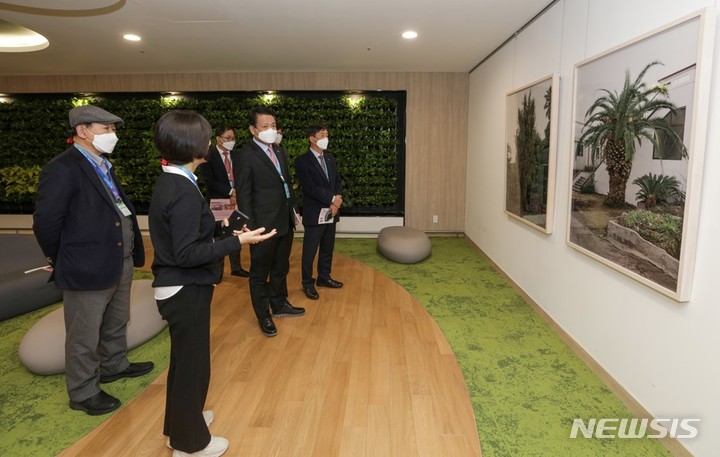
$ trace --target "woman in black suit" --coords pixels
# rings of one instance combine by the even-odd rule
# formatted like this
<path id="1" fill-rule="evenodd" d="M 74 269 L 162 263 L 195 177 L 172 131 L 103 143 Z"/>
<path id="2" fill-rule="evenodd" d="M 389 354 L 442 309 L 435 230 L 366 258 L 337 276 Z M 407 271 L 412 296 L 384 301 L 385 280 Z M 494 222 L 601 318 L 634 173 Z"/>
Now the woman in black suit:
<path id="1" fill-rule="evenodd" d="M 275 230 L 263 235 L 264 227 L 253 231 L 232 232 L 235 236 L 213 241 L 226 223 L 216 223 L 207 201 L 200 192 L 194 172 L 207 154 L 211 133 L 210 125 L 204 117 L 192 111 L 174 110 L 163 115 L 155 126 L 154 144 L 167 164 L 156 181 L 149 209 L 149 227 L 155 255 L 152 268 L 155 277 L 153 285 L 160 314 L 169 324 L 171 340 L 171 355 L 168 375 L 164 432 L 169 437 L 168 446 L 174 449 L 173 457 L 190 455 L 221 456 L 230 444 L 226 439 L 209 435 L 208 425 L 213 416 L 211 411 L 203 412 L 210 379 L 210 307 L 214 286 L 221 281 L 224 256 L 240 251 L 240 244 L 254 244 L 275 235 Z"/>

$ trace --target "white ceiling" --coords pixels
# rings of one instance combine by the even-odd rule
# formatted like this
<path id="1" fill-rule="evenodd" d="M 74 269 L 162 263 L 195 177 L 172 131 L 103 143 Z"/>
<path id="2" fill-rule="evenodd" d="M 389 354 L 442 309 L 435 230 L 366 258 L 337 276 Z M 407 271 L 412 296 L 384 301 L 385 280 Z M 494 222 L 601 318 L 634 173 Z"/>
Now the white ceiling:
<path id="1" fill-rule="evenodd" d="M 51 42 L 47 49 L 28 53 L 0 53 L 0 75 L 122 74 L 143 73 L 274 71 L 428 71 L 467 72 L 549 4 L 550 0 L 284 0 L 265 1 L 231 0 L 0 0 L 0 19 L 11 21 L 44 35 Z M 416 40 L 404 40 L 399 35 L 410 28 L 420 34 Z M 128 42 L 121 37 L 128 32 L 142 36 L 141 42 Z"/>

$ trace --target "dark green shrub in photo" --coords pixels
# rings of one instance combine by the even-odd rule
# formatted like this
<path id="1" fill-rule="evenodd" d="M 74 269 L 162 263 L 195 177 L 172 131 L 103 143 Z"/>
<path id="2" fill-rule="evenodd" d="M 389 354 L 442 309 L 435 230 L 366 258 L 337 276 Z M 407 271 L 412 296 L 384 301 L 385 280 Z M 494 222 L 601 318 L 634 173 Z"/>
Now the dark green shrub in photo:
<path id="1" fill-rule="evenodd" d="M 683 222 L 682 218 L 668 214 L 654 212 L 646 210 L 634 210 L 620 216 L 617 221 L 618 224 L 633 230 L 637 232 L 642 238 L 663 249 L 674 258 L 679 260 L 682 236 L 682 228 Z"/>
<path id="2" fill-rule="evenodd" d="M 646 208 L 650 209 L 659 204 L 668 204 L 681 198 L 680 184 L 675 177 L 661 174 L 657 175 L 649 173 L 635 179 L 632 184 L 639 185 L 640 189 L 636 194 L 636 201 L 644 203 Z"/>

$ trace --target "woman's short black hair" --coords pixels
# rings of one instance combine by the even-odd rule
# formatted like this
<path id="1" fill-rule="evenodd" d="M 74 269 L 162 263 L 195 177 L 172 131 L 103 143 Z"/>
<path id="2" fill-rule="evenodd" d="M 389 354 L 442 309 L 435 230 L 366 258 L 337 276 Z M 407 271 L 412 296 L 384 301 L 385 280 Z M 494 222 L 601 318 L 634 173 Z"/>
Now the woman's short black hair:
<path id="1" fill-rule="evenodd" d="M 207 155 L 212 131 L 210 124 L 202 115 L 190 110 L 172 110 L 163 115 L 156 123 L 154 131 L 154 145 L 160 153 L 162 158 L 173 164 L 180 165 L 189 163 L 198 158 L 203 158 Z"/>

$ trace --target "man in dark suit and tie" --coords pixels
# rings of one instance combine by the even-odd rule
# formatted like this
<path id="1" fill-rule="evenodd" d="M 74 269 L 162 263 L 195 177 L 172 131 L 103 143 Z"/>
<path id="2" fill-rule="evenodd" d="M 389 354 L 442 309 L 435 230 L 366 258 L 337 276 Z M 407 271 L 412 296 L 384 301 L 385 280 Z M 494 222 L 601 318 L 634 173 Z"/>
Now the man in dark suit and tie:
<path id="1" fill-rule="evenodd" d="M 251 229 L 265 227 L 267 231 L 275 229 L 278 234 L 264 242 L 250 246 L 251 256 L 251 263 L 249 284 L 252 303 L 261 331 L 267 336 L 274 336 L 278 333 L 272 317 L 285 317 L 300 316 L 305 313 L 304 308 L 294 307 L 288 302 L 287 277 L 295 223 L 295 215 L 291 193 L 291 187 L 286 154 L 284 150 L 274 144 L 277 135 L 275 114 L 270 108 L 261 107 L 252 110 L 249 115 L 249 130 L 254 138 L 240 150 L 238 156 L 239 166 L 235 172 L 238 207 L 250 218 L 246 225 Z"/>
<path id="2" fill-rule="evenodd" d="M 311 299 L 318 299 L 319 295 L 315 287 L 341 288 L 344 284 L 331 278 L 332 263 L 336 229 L 336 225 L 339 219 L 339 209 L 342 204 L 342 189 L 341 180 L 334 156 L 326 151 L 329 141 L 327 128 L 321 125 L 312 125 L 305 131 L 311 147 L 306 153 L 297 157 L 295 161 L 295 171 L 303 193 L 303 220 L 304 232 L 302 256 L 302 285 L 305 295 Z M 317 283 L 312 276 L 314 258 L 319 249 Z"/>
<path id="3" fill-rule="evenodd" d="M 106 414 L 118 408 L 121 401 L 100 389 L 100 383 L 109 383 L 121 378 L 144 375 L 153 369 L 153 362 L 132 363 L 128 361 L 126 329 L 129 320 L 130 294 L 134 268 L 144 265 L 145 255 L 135 211 L 113 170 L 112 164 L 102 154 L 111 154 L 117 141 L 116 127 L 122 125 L 122 119 L 96 106 L 88 105 L 73 108 L 68 115 L 73 132 L 73 146 L 51 160 L 43 169 L 40 175 L 33 227 L 36 238 L 54 272 L 50 277 L 63 292 L 66 335 L 65 344 L 65 375 L 71 408 L 92 415 Z"/>
<path id="4" fill-rule="evenodd" d="M 206 161 L 197 168 L 197 173 L 207 186 L 207 198 L 212 199 L 230 199 L 230 204 L 236 205 L 236 189 L 234 183 L 234 169 L 239 163 L 237 156 L 238 152 L 233 150 L 235 144 L 235 133 L 232 127 L 224 125 L 216 128 L 215 133 L 216 144 L 210 146 Z M 240 253 L 234 253 L 227 256 L 230 262 L 231 274 L 235 276 L 248 277 L 250 273 L 242 268 Z"/>

